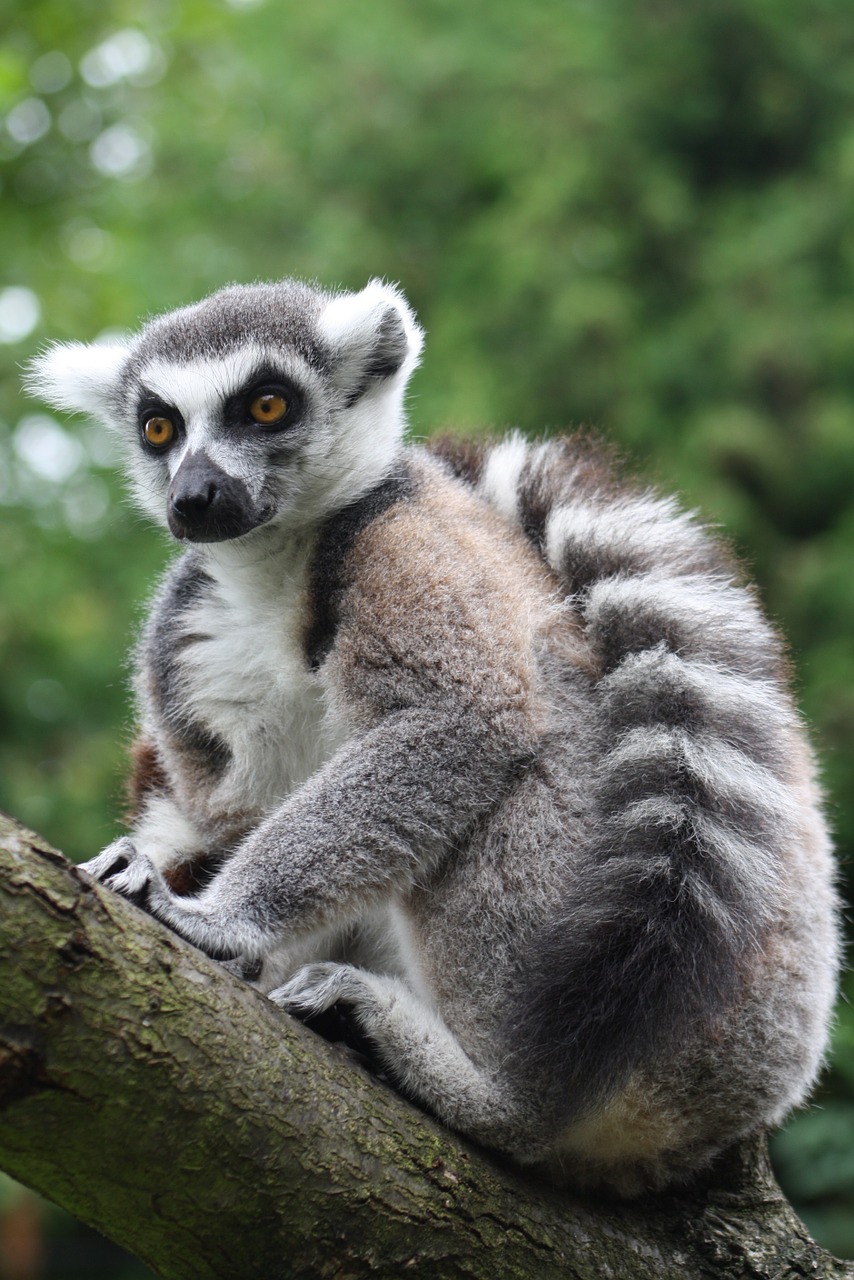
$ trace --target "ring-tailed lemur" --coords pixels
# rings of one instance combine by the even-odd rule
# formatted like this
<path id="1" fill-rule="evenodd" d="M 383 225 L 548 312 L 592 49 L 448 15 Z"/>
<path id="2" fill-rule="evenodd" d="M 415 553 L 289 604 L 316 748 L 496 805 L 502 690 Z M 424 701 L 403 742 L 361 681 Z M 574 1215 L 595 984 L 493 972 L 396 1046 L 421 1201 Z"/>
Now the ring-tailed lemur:
<path id="1" fill-rule="evenodd" d="M 212 957 L 235 961 L 283 1008 L 305 1017 L 338 1004 L 348 1010 L 394 1082 L 449 1125 L 523 1162 L 579 1184 L 605 1182 L 628 1194 L 688 1174 L 741 1134 L 779 1121 L 807 1092 L 822 1059 L 837 970 L 837 926 L 830 851 L 809 748 L 788 694 L 782 647 L 724 552 L 671 501 L 621 481 L 602 452 L 574 437 L 530 446 L 518 434 L 491 445 L 403 445 L 405 385 L 418 360 L 423 335 L 401 293 L 376 281 L 354 295 L 289 282 L 230 288 L 150 323 L 127 345 L 56 345 L 34 363 L 32 383 L 52 404 L 101 417 L 122 439 L 132 488 L 142 508 L 186 547 L 165 576 L 138 647 L 133 829 L 86 866 Z"/>

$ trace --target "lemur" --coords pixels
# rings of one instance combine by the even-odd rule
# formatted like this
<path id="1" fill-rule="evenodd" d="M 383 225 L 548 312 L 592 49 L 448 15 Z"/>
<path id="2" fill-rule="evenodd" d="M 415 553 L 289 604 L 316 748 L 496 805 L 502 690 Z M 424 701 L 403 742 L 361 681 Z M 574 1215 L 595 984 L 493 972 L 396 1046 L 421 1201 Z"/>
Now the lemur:
<path id="1" fill-rule="evenodd" d="M 343 1009 L 392 1083 L 449 1127 L 560 1182 L 632 1194 L 687 1177 L 744 1134 L 778 1123 L 812 1086 L 824 1052 L 838 965 L 837 911 L 829 841 L 811 751 L 789 695 L 783 647 L 726 551 L 672 500 L 622 478 L 606 451 L 578 436 L 528 443 L 518 433 L 490 443 L 404 443 L 406 388 L 424 337 L 400 290 L 375 280 L 359 293 L 333 292 L 287 280 L 225 289 L 148 323 L 135 338 L 110 345 L 56 344 L 35 360 L 30 383 L 53 406 L 95 415 L 118 435 L 136 502 L 185 548 L 165 574 L 135 653 L 138 712 L 132 829 L 84 867 L 210 956 L 226 962 L 298 1018 Z"/>

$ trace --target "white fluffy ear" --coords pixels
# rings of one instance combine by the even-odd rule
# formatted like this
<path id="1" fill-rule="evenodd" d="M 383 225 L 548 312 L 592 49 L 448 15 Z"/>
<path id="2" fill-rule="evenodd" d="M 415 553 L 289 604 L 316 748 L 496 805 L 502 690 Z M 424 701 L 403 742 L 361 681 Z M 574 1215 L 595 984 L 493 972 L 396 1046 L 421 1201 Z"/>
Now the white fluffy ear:
<path id="1" fill-rule="evenodd" d="M 113 416 L 120 380 L 119 376 L 128 354 L 128 348 L 122 344 L 87 344 L 72 342 L 55 344 L 34 358 L 29 364 L 25 381 L 27 389 L 31 394 L 62 410 L 87 413 L 96 417 L 109 419 Z"/>
<path id="2" fill-rule="evenodd" d="M 374 278 L 361 292 L 340 294 L 332 298 L 321 314 L 319 324 L 321 332 L 333 351 L 335 380 L 355 400 L 376 382 L 400 375 L 400 382 L 404 383 L 418 364 L 424 334 L 400 289 Z"/>

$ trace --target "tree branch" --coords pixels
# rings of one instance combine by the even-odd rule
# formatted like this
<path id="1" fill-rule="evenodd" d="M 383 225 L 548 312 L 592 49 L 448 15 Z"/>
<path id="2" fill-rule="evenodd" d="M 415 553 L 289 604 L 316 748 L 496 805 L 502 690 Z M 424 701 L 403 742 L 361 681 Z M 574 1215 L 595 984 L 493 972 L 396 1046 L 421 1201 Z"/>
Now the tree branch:
<path id="1" fill-rule="evenodd" d="M 341 1051 L 313 1034 L 131 905 L 98 886 L 33 834 L 0 815 L 0 1166 L 135 1253 L 168 1280 L 221 1280 L 238 1277 L 495 1277 L 609 1277 L 657 1280 L 689 1276 L 854 1277 L 854 1269 L 833 1260 L 811 1241 L 772 1179 L 763 1141 L 732 1151 L 691 1191 L 627 1205 L 579 1200 L 541 1185 L 469 1145 L 405 1102 Z"/>

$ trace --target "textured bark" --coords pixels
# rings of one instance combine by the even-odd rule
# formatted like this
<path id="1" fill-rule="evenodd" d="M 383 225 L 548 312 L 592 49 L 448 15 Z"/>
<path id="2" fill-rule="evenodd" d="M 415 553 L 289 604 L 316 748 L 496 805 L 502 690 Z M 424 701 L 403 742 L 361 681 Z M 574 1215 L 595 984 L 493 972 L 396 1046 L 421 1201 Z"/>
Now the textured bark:
<path id="1" fill-rule="evenodd" d="M 813 1243 L 773 1181 L 761 1140 L 732 1151 L 693 1189 L 628 1205 L 577 1199 L 540 1185 L 464 1142 L 402 1100 L 344 1053 L 307 1030 L 132 906 L 97 886 L 39 838 L 0 816 L 0 1166 L 135 1253 L 167 1279 L 198 1280 L 250 1277 L 430 1277 L 512 1277 L 656 1280 L 691 1277 L 854 1277 L 854 1268 L 831 1258 Z"/>

